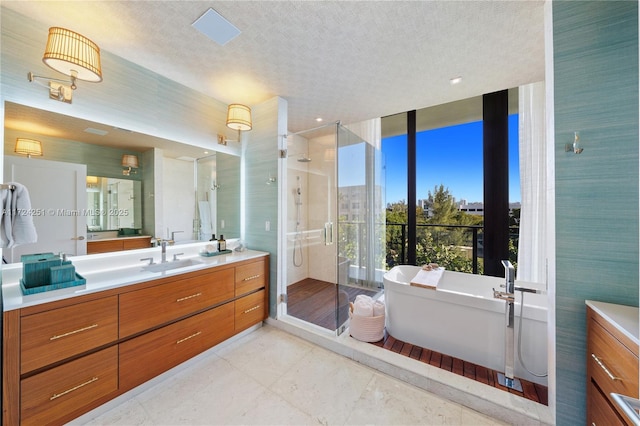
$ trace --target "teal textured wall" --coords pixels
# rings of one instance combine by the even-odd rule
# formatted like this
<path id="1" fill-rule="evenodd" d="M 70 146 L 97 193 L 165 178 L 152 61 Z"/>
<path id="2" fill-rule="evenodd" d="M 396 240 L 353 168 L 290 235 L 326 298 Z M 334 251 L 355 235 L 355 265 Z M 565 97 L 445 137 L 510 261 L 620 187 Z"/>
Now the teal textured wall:
<path id="1" fill-rule="evenodd" d="M 244 227 L 242 234 L 248 248 L 263 251 L 270 253 L 270 314 L 273 318 L 276 312 L 277 292 L 278 215 L 278 184 L 267 184 L 268 177 L 278 175 L 279 141 L 282 135 L 286 134 L 286 112 L 287 104 L 284 99 L 276 97 L 252 108 L 253 129 L 243 144 L 244 178 L 244 212 L 245 216 Z M 265 225 L 269 221 L 269 231 Z"/>
<path id="2" fill-rule="evenodd" d="M 556 418 L 558 425 L 586 424 L 586 299 L 620 304 L 638 306 L 638 231 L 638 154 L 639 142 L 638 117 L 638 2 L 622 1 L 553 1 L 553 14 L 556 201 L 556 348 L 557 399 Z M 564 143 L 573 143 L 573 132 L 579 130 L 584 149 L 581 155 L 564 152 Z"/>

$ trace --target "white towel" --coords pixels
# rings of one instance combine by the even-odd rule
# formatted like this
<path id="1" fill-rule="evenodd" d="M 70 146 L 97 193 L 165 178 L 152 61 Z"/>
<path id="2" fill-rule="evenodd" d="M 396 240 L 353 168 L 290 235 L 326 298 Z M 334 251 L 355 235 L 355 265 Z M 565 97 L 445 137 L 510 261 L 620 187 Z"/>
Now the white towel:
<path id="1" fill-rule="evenodd" d="M 211 212 L 210 207 L 208 201 L 199 201 L 198 203 L 200 218 L 200 228 L 201 234 L 210 238 L 212 233 L 211 216 Z"/>
<path id="2" fill-rule="evenodd" d="M 37 235 L 35 227 L 33 223 L 33 215 L 31 209 L 31 203 L 28 191 L 24 185 L 14 182 L 7 185 L 14 185 L 15 189 L 11 190 L 7 189 L 2 191 L 2 220 L 0 226 L 0 248 L 10 248 L 22 244 L 33 243 L 37 241 Z"/>
<path id="3" fill-rule="evenodd" d="M 385 307 L 384 303 L 379 301 L 375 301 L 373 305 L 373 316 L 380 316 L 385 314 Z"/>
<path id="4" fill-rule="evenodd" d="M 358 295 L 356 298 L 354 303 L 353 314 L 357 316 L 368 317 L 373 316 L 373 301 L 370 296 L 362 295 Z"/>

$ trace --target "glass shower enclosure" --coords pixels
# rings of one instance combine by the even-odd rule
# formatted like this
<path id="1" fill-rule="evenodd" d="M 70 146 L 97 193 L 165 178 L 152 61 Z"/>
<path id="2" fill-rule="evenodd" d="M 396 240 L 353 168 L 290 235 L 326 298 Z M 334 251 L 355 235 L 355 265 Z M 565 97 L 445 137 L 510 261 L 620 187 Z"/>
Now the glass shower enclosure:
<path id="1" fill-rule="evenodd" d="M 287 226 L 286 314 L 339 334 L 343 332 L 349 320 L 349 305 L 359 293 L 379 297 L 381 290 L 382 272 L 384 268 L 384 220 L 385 208 L 380 149 L 379 143 L 371 142 L 338 123 L 287 135 L 287 177 L 284 190 L 286 194 Z"/>

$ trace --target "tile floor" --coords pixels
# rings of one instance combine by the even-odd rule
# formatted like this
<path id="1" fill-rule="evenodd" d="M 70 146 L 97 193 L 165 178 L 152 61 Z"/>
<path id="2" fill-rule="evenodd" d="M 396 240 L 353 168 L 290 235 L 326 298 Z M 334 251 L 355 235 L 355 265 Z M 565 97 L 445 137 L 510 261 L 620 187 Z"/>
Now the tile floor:
<path id="1" fill-rule="evenodd" d="M 135 395 L 128 394 L 119 398 L 120 404 L 109 403 L 107 412 L 102 406 L 71 423 L 77 425 L 230 425 L 239 424 L 278 425 L 353 425 L 364 424 L 387 425 L 500 425 L 506 424 L 396 379 L 269 325 L 260 328 L 233 341 L 215 348 L 184 367 L 155 380 L 152 387 Z"/>

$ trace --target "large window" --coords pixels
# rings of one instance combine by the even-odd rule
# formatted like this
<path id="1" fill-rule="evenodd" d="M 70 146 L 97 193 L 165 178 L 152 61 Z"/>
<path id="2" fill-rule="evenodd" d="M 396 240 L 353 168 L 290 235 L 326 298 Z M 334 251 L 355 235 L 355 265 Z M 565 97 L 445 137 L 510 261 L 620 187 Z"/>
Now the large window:
<path id="1" fill-rule="evenodd" d="M 382 149 L 386 164 L 387 236 L 387 269 L 398 264 L 412 263 L 408 257 L 409 247 L 409 212 L 415 208 L 415 264 L 435 262 L 455 271 L 483 273 L 484 178 L 482 98 L 474 98 L 416 111 L 415 154 L 415 181 L 411 182 L 407 172 L 409 163 L 407 142 L 412 140 L 407 134 L 407 113 L 382 118 Z M 515 262 L 517 255 L 517 226 L 520 196 L 519 183 L 517 97 L 510 99 L 509 134 L 509 204 L 511 223 L 510 259 Z M 415 184 L 416 200 L 408 200 L 409 188 Z"/>

